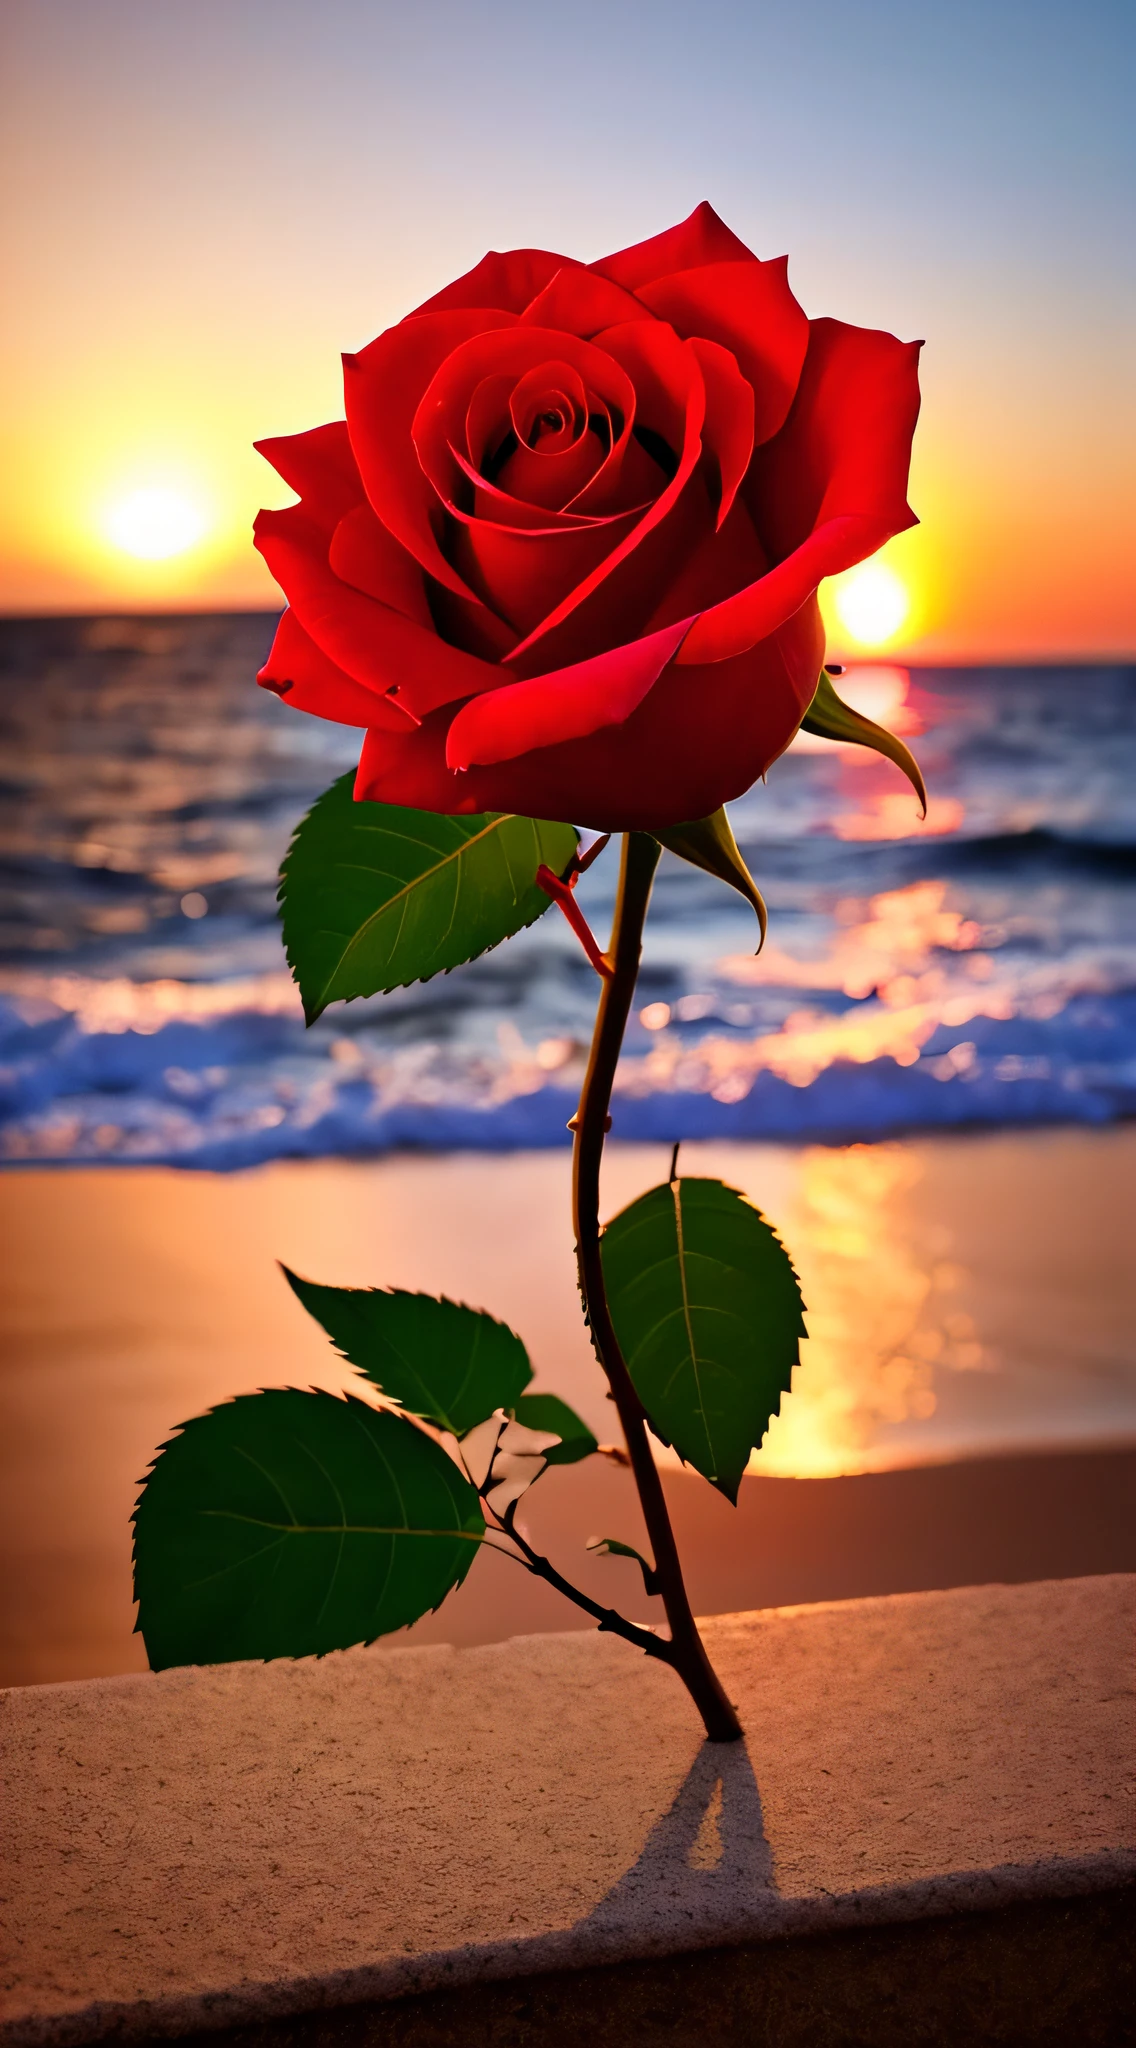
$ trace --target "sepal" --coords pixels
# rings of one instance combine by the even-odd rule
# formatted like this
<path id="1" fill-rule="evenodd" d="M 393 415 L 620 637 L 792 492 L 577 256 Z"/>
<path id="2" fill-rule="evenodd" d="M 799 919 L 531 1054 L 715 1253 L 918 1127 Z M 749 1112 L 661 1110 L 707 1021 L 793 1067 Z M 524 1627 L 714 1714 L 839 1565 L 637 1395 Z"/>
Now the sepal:
<path id="1" fill-rule="evenodd" d="M 800 729 L 817 736 L 838 742 L 857 744 L 873 750 L 893 761 L 910 781 L 921 803 L 923 817 L 927 812 L 927 793 L 921 772 L 913 756 L 903 741 L 846 704 L 839 697 L 827 671 L 822 669 L 815 695 L 801 723 Z"/>
<path id="2" fill-rule="evenodd" d="M 744 896 L 754 910 L 758 919 L 760 931 L 759 952 L 765 940 L 768 919 L 765 903 L 757 886 L 749 872 L 733 834 L 725 809 L 721 808 L 705 818 L 654 832 L 653 836 L 667 849 L 693 865 L 727 883 Z"/>

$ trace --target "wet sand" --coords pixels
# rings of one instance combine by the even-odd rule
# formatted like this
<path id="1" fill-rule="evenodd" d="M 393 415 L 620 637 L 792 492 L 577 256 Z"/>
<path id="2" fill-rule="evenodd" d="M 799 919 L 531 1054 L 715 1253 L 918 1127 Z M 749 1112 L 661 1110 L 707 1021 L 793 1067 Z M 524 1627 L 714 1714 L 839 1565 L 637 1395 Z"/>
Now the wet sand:
<path id="1" fill-rule="evenodd" d="M 939 1137 L 848 1148 L 688 1145 L 683 1171 L 717 1174 L 746 1190 L 780 1227 L 801 1272 L 812 1331 L 794 1387 L 734 1511 L 701 1482 L 676 1469 L 666 1476 L 696 1609 L 706 1611 L 1136 1567 L 1136 1383 L 1130 1217 L 1136 1129 Z M 613 1418 L 579 1318 L 567 1222 L 566 1153 L 281 1163 L 238 1176 L 200 1176 L 161 1169 L 21 1171 L 0 1178 L 6 1273 L 0 1303 L 0 1683 L 42 1682 L 145 1668 L 130 1601 L 128 1512 L 152 1452 L 179 1420 L 258 1384 L 347 1386 L 353 1378 L 275 1272 L 275 1258 L 333 1284 L 395 1284 L 449 1293 L 502 1315 L 526 1338 L 540 1385 L 562 1392 L 607 1439 Z M 598 1459 L 543 1478 L 525 1508 L 532 1535 L 593 1594 L 647 1617 L 634 1566 L 584 1555 L 588 1536 L 640 1537 L 628 1474 Z M 423 1640 L 489 1641 L 528 1629 L 573 1627 L 584 1618 L 505 1560 L 483 1556 L 460 1592 L 413 1632 Z M 604 1188 L 608 1213 L 666 1173 L 661 1147 L 613 1147 Z"/>

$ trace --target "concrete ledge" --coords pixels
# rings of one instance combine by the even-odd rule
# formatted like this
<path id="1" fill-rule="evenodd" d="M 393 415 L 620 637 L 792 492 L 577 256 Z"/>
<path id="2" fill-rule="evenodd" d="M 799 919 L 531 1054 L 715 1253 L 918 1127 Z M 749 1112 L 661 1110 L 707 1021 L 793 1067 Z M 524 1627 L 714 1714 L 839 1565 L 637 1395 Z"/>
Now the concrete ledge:
<path id="1" fill-rule="evenodd" d="M 792 2048 L 1063 2048 L 1126 2048 L 1136 2034 L 1136 1889 L 1033 1903 L 841 1933 L 786 1937 L 647 1960 L 487 1983 L 281 2019 L 190 2038 L 184 2048 L 581 2048 Z"/>
<path id="2" fill-rule="evenodd" d="M 1109 1577 L 903 1596 L 717 1618 L 705 1625 L 712 1654 L 743 1714 L 745 1746 L 710 1748 L 672 1675 L 598 1634 L 531 1637 L 478 1649 L 370 1650 L 289 1665 L 239 1666 L 12 1691 L 2 1696 L 8 1769 L 5 2043 L 10 2047 L 187 2033 L 502 1978 L 1113 1891 L 1136 1880 L 1129 1786 L 1134 1742 L 1130 1664 L 1136 1579 Z"/>

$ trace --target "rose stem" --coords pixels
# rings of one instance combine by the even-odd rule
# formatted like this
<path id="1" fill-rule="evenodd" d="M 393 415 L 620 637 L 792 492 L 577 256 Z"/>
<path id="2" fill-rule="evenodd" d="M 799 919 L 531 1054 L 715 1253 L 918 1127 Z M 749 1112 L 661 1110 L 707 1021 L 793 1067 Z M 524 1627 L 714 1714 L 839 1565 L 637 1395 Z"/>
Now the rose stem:
<path id="1" fill-rule="evenodd" d="M 614 972 L 602 985 L 587 1071 L 575 1124 L 573 1160 L 573 1215 L 581 1293 L 597 1356 L 606 1374 L 625 1435 L 670 1631 L 673 1664 L 699 1710 L 710 1741 L 726 1742 L 740 1739 L 743 1729 L 711 1665 L 692 1614 L 660 1478 L 647 1435 L 646 1416 L 621 1353 L 608 1308 L 600 1254 L 599 1177 L 612 1086 L 638 974 L 644 925 L 655 871 L 662 852 L 659 843 L 644 832 L 625 833 L 609 956 Z"/>
<path id="2" fill-rule="evenodd" d="M 535 1576 L 542 1578 L 595 1619 L 600 1631 L 614 1633 L 652 1657 L 678 1668 L 672 1644 L 651 1630 L 630 1622 L 616 1611 L 602 1606 L 564 1578 L 551 1563 L 534 1549 L 515 1525 L 516 1502 L 512 1502 L 498 1519 L 521 1553 L 519 1561 Z"/>

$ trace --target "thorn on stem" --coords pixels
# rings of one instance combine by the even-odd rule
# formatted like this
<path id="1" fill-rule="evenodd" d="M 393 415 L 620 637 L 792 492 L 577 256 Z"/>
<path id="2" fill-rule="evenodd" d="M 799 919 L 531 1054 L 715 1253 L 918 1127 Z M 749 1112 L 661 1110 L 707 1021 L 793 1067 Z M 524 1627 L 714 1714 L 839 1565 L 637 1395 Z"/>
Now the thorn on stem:
<path id="1" fill-rule="evenodd" d="M 677 1168 L 681 1141 L 676 1141 L 673 1146 L 670 1169 L 668 1177 L 668 1184 L 673 1185 L 678 1177 Z"/>
<path id="2" fill-rule="evenodd" d="M 628 1453 L 623 1447 L 609 1444 L 599 1444 L 596 1449 L 599 1455 L 609 1458 L 612 1462 L 625 1467 L 629 1467 L 631 1461 Z"/>
<path id="3" fill-rule="evenodd" d="M 579 1116 L 578 1113 L 568 1120 L 566 1127 L 569 1131 L 576 1132 L 579 1127 Z M 605 1134 L 611 1131 L 612 1125 L 612 1120 L 609 1113 L 604 1120 L 604 1130 Z"/>

